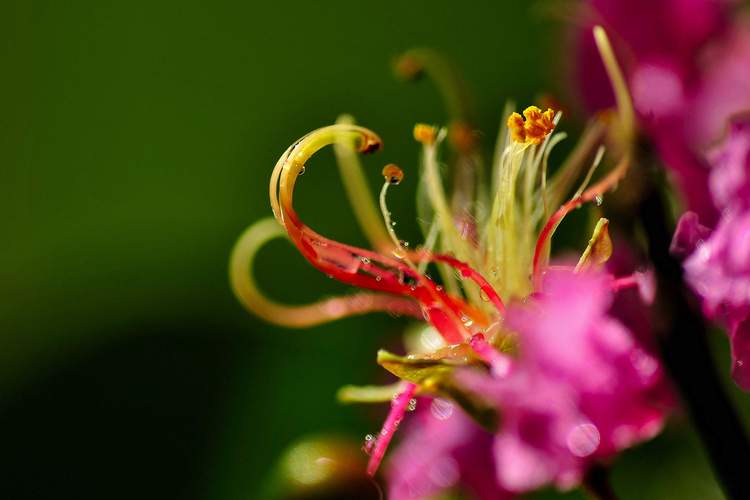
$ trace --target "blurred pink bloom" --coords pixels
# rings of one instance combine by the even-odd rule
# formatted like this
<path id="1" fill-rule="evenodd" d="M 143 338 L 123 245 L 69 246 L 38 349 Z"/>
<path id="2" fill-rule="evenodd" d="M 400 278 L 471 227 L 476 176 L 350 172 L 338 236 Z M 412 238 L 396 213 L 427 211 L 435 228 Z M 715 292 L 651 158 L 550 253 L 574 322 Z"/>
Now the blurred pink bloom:
<path id="1" fill-rule="evenodd" d="M 417 412 L 410 420 L 400 446 L 391 456 L 387 473 L 389 480 L 388 498 L 395 500 L 418 499 L 434 496 L 459 484 L 478 499 L 495 499 L 512 498 L 511 494 L 502 490 L 495 479 L 492 451 L 493 436 L 479 427 L 452 401 L 439 398 L 420 398 Z"/>
<path id="2" fill-rule="evenodd" d="M 607 314 L 612 302 L 611 278 L 604 274 L 577 274 L 567 271 L 549 271 L 544 283 L 544 291 L 524 304 L 514 304 L 507 311 L 506 326 L 517 334 L 520 354 L 506 374 L 463 371 L 458 378 L 468 390 L 486 399 L 498 408 L 502 423 L 492 445 L 496 480 L 504 490 L 519 493 L 532 490 L 551 483 L 565 490 L 579 484 L 589 466 L 596 462 L 612 458 L 617 452 L 638 442 L 652 437 L 661 430 L 669 403 L 659 362 L 643 349 L 627 329 Z M 432 460 L 445 449 L 454 449 L 457 434 L 446 429 L 440 432 L 409 437 L 406 444 Z M 404 459 L 392 467 L 394 480 L 403 482 L 406 475 L 420 476 L 413 467 L 423 459 L 409 463 Z M 472 463 L 478 466 L 486 462 L 478 456 Z M 424 440 L 422 446 L 407 444 L 419 439 Z"/>
<path id="3" fill-rule="evenodd" d="M 517 371 L 506 380 L 493 381 L 506 422 L 515 420 L 515 429 L 496 442 L 496 452 L 501 464 L 510 462 L 511 450 L 526 450 L 529 484 L 552 481 L 562 488 L 577 484 L 592 461 L 610 458 L 618 451 L 639 441 L 653 437 L 662 427 L 665 407 L 660 401 L 662 374 L 658 361 L 643 349 L 627 329 L 607 314 L 612 302 L 608 276 L 601 274 L 577 274 L 567 271 L 549 273 L 544 284 L 544 293 L 529 305 L 515 305 L 508 310 L 506 325 L 518 333 L 520 354 Z M 522 486 L 522 470 L 506 479 L 515 479 Z"/>
<path id="4" fill-rule="evenodd" d="M 743 389 L 750 390 L 750 297 L 750 119 L 745 118 L 734 121 L 723 144 L 710 155 L 712 166 L 710 186 L 714 201 L 722 211 L 721 220 L 712 232 L 700 225 L 696 216 L 689 212 L 680 219 L 672 246 L 673 252 L 682 256 L 687 255 L 684 265 L 687 280 L 693 288 L 703 299 L 704 308 L 709 316 L 722 319 L 728 327 L 732 352 L 732 376 Z"/>
<path id="5" fill-rule="evenodd" d="M 712 316 L 721 312 L 722 307 L 728 314 L 750 307 L 750 211 L 741 212 L 733 209 L 723 215 L 719 224 L 707 240 L 697 245 L 696 249 L 684 262 L 687 280 L 703 298 L 707 310 Z"/>
<path id="6" fill-rule="evenodd" d="M 709 170 L 701 151 L 722 134 L 727 120 L 733 113 L 750 108 L 750 26 L 742 20 L 730 25 L 732 2 L 721 0 L 636 0 L 625 2 L 614 0 L 591 0 L 586 4 L 590 9 L 589 23 L 580 30 L 578 45 L 579 58 L 576 76 L 585 104 L 592 111 L 612 106 L 614 101 L 606 81 L 606 76 L 590 34 L 590 24 L 601 23 L 614 37 L 629 81 L 634 103 L 644 131 L 651 139 L 662 159 L 672 171 L 689 208 L 697 213 L 705 224 L 716 223 L 718 213 L 706 188 Z"/>
<path id="7" fill-rule="evenodd" d="M 673 251 L 679 246 L 681 255 L 687 255 L 684 265 L 688 282 L 703 299 L 706 312 L 711 316 L 721 318 L 728 325 L 732 354 L 732 376 L 743 389 L 750 390 L 750 285 L 750 117 L 741 117 L 734 121 L 724 142 L 708 156 L 712 164 L 710 186 L 714 201 L 722 211 L 722 217 L 713 232 L 700 225 L 695 214 L 687 213 L 681 218 L 673 243 Z"/>

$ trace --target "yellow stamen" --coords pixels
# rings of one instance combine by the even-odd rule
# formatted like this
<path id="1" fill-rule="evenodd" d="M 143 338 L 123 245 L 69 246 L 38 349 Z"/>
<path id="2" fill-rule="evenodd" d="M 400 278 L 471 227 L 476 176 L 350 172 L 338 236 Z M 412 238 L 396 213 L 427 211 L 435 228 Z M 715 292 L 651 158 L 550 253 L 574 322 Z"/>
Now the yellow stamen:
<path id="1" fill-rule="evenodd" d="M 437 132 L 435 127 L 425 124 L 420 123 L 416 124 L 413 130 L 413 135 L 415 140 L 425 145 L 430 145 L 435 143 Z"/>
<path id="2" fill-rule="evenodd" d="M 529 106 L 523 112 L 523 117 L 519 114 L 514 112 L 509 117 L 507 121 L 507 126 L 511 133 L 511 136 L 514 141 L 521 144 L 533 144 L 537 145 L 542 143 L 546 137 L 555 128 L 554 119 L 555 113 L 551 108 L 543 112 L 536 106 Z"/>

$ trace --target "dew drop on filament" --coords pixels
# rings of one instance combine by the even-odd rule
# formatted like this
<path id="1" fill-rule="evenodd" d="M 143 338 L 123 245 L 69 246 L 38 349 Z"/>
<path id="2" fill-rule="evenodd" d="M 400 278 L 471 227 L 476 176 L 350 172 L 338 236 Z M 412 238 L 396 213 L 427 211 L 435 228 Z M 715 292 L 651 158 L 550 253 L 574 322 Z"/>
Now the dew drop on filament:
<path id="1" fill-rule="evenodd" d="M 377 439 L 374 435 L 370 434 L 366 434 L 364 442 L 362 446 L 362 451 L 368 455 L 371 454 L 375 446 Z"/>
<path id="2" fill-rule="evenodd" d="M 410 399 L 408 404 L 407 411 L 412 412 L 416 410 L 417 405 L 417 401 L 415 398 L 411 398 L 413 399 Z"/>
<path id="3" fill-rule="evenodd" d="M 596 195 L 595 198 L 595 202 L 596 206 L 601 206 L 603 203 L 603 199 L 602 195 Z"/>

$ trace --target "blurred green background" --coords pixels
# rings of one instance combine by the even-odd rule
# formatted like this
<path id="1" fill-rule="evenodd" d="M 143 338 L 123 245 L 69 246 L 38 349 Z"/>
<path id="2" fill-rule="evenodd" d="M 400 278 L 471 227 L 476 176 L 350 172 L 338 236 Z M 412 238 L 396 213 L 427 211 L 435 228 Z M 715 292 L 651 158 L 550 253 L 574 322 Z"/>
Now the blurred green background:
<path id="1" fill-rule="evenodd" d="M 387 380 L 374 362 L 376 347 L 397 345 L 403 321 L 374 314 L 299 332 L 273 327 L 247 314 L 232 296 L 227 279 L 228 254 L 237 235 L 250 223 L 268 214 L 267 179 L 277 157 L 297 138 L 347 112 L 382 135 L 386 149 L 365 163 L 374 183 L 384 163 L 399 162 L 408 178 L 389 198 L 402 238 L 418 241 L 412 199 L 417 151 L 410 134 L 416 121 L 442 123 L 447 120 L 439 97 L 428 81 L 409 86 L 392 78 L 390 63 L 399 52 L 418 45 L 438 48 L 459 64 L 475 91 L 479 120 L 490 148 L 505 98 L 526 104 L 541 91 L 563 89 L 565 65 L 556 46 L 561 24 L 537 4 L 524 2 L 352 2 L 128 1 L 4 1 L 0 10 L 3 67 L 0 151 L 4 242 L 1 247 L 0 439 L 3 498 L 184 498 L 235 499 L 268 497 L 277 457 L 294 441 L 312 432 L 329 431 L 359 440 L 379 425 L 383 408 L 341 407 L 333 397 L 339 385 Z M 717 498 L 718 493 L 695 442 L 679 424 L 664 437 L 624 456 L 614 476 L 624 498 Z M 309 224 L 324 234 L 362 244 L 328 153 L 299 182 L 298 208 Z M 272 296 L 302 302 L 347 289 L 315 273 L 285 242 L 274 242 L 259 257 L 259 279 Z"/>

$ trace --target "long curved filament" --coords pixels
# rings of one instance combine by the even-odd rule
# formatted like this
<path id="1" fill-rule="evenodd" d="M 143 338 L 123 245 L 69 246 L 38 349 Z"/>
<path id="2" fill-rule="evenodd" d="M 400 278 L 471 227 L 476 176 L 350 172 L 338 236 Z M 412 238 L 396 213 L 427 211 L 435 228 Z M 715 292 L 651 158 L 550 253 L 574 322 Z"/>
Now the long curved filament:
<path id="1" fill-rule="evenodd" d="M 382 311 L 421 318 L 422 314 L 417 302 L 409 299 L 374 293 L 360 293 L 353 295 L 330 298 L 306 305 L 289 305 L 278 303 L 266 297 L 259 288 L 253 277 L 253 263 L 260 248 L 275 238 L 287 237 L 283 227 L 279 225 L 275 219 L 268 217 L 257 222 L 244 231 L 234 246 L 230 260 L 229 274 L 233 291 L 244 307 L 251 312 L 269 322 L 288 327 L 298 328 L 309 327 L 346 317 L 376 311 Z"/>
<path id="2" fill-rule="evenodd" d="M 269 189 L 272 207 L 277 218 L 284 226 L 291 240 L 309 262 L 314 266 L 331 277 L 358 287 L 381 291 L 413 298 L 419 302 L 426 317 L 450 343 L 462 342 L 468 335 L 461 318 L 466 315 L 479 322 L 487 323 L 486 317 L 461 299 L 448 295 L 429 279 L 399 260 L 371 251 L 348 245 L 325 238 L 306 226 L 299 218 L 293 207 L 293 193 L 296 179 L 311 156 L 325 146 L 341 142 L 353 144 L 358 151 L 364 153 L 379 149 L 381 142 L 377 135 L 362 127 L 340 124 L 319 129 L 305 136 L 288 149 L 278 161 L 272 175 Z"/>

